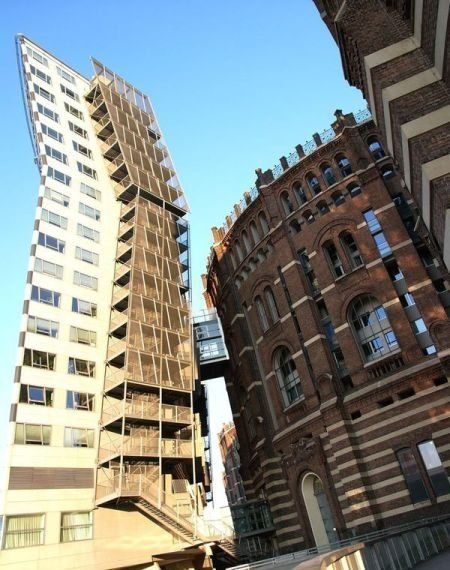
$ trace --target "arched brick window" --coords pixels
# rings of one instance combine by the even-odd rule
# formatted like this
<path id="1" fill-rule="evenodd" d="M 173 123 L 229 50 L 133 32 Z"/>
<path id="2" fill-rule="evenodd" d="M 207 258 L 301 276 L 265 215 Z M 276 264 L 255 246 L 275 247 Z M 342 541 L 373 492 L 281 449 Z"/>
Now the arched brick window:
<path id="1" fill-rule="evenodd" d="M 264 290 L 264 295 L 269 311 L 270 318 L 273 324 L 279 320 L 279 313 L 273 293 L 270 287 L 268 285 Z"/>
<path id="2" fill-rule="evenodd" d="M 306 193 L 302 186 L 299 182 L 298 182 L 293 185 L 293 189 L 298 205 L 301 206 L 307 202 L 308 198 Z"/>
<path id="3" fill-rule="evenodd" d="M 260 235 L 255 222 L 253 221 L 251 221 L 249 225 L 250 230 L 254 244 L 256 245 L 260 240 Z"/>
<path id="4" fill-rule="evenodd" d="M 274 367 L 280 390 L 282 394 L 283 402 L 286 407 L 301 399 L 303 395 L 300 379 L 293 359 L 289 350 L 285 347 L 279 347 L 274 355 Z"/>
<path id="5" fill-rule="evenodd" d="M 344 178 L 348 176 L 352 173 L 352 169 L 351 164 L 347 157 L 343 154 L 339 154 L 336 158 L 336 163 L 338 167 L 342 177 Z"/>
<path id="6" fill-rule="evenodd" d="M 364 264 L 356 243 L 351 233 L 347 231 L 341 234 L 340 239 L 350 264 L 354 269 Z"/>
<path id="7" fill-rule="evenodd" d="M 336 183 L 336 177 L 333 169 L 330 164 L 325 164 L 321 166 L 321 170 L 325 181 L 328 187 Z"/>
<path id="8" fill-rule="evenodd" d="M 313 195 L 317 195 L 321 192 L 321 188 L 320 183 L 318 179 L 314 174 L 310 173 L 306 176 L 307 183 Z"/>
<path id="9" fill-rule="evenodd" d="M 261 228 L 263 236 L 265 236 L 270 230 L 268 222 L 266 216 L 264 212 L 260 212 L 258 215 L 258 219 L 261 226 Z"/>
<path id="10" fill-rule="evenodd" d="M 384 308 L 373 295 L 362 295 L 353 300 L 350 306 L 348 314 L 348 319 L 350 323 L 363 357 L 366 362 L 370 362 L 398 349 L 398 343 Z"/>
<path id="11" fill-rule="evenodd" d="M 281 192 L 280 199 L 283 211 L 285 215 L 286 216 L 290 215 L 294 210 L 290 197 L 287 191 Z"/>
<path id="12" fill-rule="evenodd" d="M 269 328 L 269 323 L 267 315 L 265 306 L 260 296 L 256 296 L 258 297 L 255 297 L 255 304 L 258 314 L 259 321 L 261 329 L 263 333 Z"/>

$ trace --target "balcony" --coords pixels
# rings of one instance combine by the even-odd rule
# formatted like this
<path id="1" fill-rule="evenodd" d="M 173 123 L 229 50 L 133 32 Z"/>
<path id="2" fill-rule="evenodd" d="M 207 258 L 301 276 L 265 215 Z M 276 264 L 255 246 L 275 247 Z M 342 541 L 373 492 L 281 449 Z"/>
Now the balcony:
<path id="1" fill-rule="evenodd" d="M 133 221 L 127 221 L 125 222 L 121 222 L 119 226 L 118 237 L 118 239 L 125 241 L 129 239 L 133 234 L 133 230 L 135 225 Z"/>
<path id="2" fill-rule="evenodd" d="M 269 505 L 267 501 L 255 501 L 231 506 L 231 512 L 236 534 L 239 538 L 246 537 L 257 534 L 272 533 L 275 529 L 271 516 Z"/>
<path id="3" fill-rule="evenodd" d="M 105 401 L 102 414 L 102 425 L 105 426 L 112 424 L 124 416 L 129 419 L 137 419 L 152 422 L 158 422 L 161 418 L 161 421 L 169 423 L 188 425 L 191 423 L 192 419 L 191 411 L 189 407 L 164 404 L 160 405 L 158 401 L 153 401 L 134 399 Z"/>
<path id="4" fill-rule="evenodd" d="M 130 260 L 132 253 L 132 248 L 133 244 L 128 241 L 124 242 L 121 241 L 118 243 L 116 257 L 119 262 L 124 263 Z"/>
<path id="5" fill-rule="evenodd" d="M 122 222 L 128 221 L 132 218 L 133 218 L 135 214 L 136 206 L 135 202 L 130 202 L 132 203 L 124 204 L 122 205 L 120 214 L 120 218 Z"/>
<path id="6" fill-rule="evenodd" d="M 120 284 L 126 284 L 129 282 L 131 270 L 131 266 L 127 263 L 122 263 L 116 262 L 115 267 L 114 281 Z"/>
<path id="7" fill-rule="evenodd" d="M 128 287 L 115 285 L 113 289 L 112 302 L 112 306 L 118 310 L 121 311 L 125 310 L 128 306 L 128 297 L 130 293 Z"/>
<path id="8" fill-rule="evenodd" d="M 107 165 L 108 172 L 110 177 L 114 180 L 119 182 L 126 178 L 128 174 L 127 168 L 123 157 L 121 154 L 109 163 Z"/>
<path id="9" fill-rule="evenodd" d="M 115 184 L 114 185 L 115 193 L 117 199 L 122 200 L 126 202 L 130 202 L 132 200 L 136 197 L 138 188 L 135 183 L 131 180 L 129 176 L 126 176 Z"/>
<path id="10" fill-rule="evenodd" d="M 122 312 L 116 311 L 112 311 L 110 319 L 110 325 L 109 330 L 110 334 L 120 331 L 122 333 L 126 333 L 126 326 L 128 322 L 128 310 Z M 121 334 L 122 338 L 125 334 Z"/>
<path id="11" fill-rule="evenodd" d="M 108 361 L 116 360 L 120 357 L 124 356 L 126 349 L 126 343 L 124 340 L 111 337 L 109 342 L 108 347 L 107 357 Z"/>
<path id="12" fill-rule="evenodd" d="M 98 137 L 103 140 L 107 140 L 114 132 L 112 123 L 109 115 L 106 115 L 100 119 L 94 126 L 95 131 Z"/>
<path id="13" fill-rule="evenodd" d="M 100 444 L 99 455 L 99 463 L 105 463 L 114 459 L 123 454 L 126 457 L 140 457 L 157 458 L 160 456 L 166 458 L 192 458 L 193 447 L 191 440 L 172 439 L 166 438 L 135 436 L 118 436 L 113 440 Z"/>

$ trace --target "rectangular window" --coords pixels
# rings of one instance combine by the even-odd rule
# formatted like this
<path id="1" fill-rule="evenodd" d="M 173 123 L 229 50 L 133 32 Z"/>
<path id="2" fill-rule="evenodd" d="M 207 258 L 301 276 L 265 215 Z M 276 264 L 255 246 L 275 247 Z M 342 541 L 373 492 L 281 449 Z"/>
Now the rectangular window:
<path id="1" fill-rule="evenodd" d="M 85 376 L 93 378 L 95 377 L 95 362 L 79 359 L 73 357 L 69 357 L 68 366 L 68 373 L 71 374 Z"/>
<path id="2" fill-rule="evenodd" d="M 72 312 L 82 314 L 91 317 L 97 317 L 97 305 L 94 303 L 75 298 L 72 298 Z"/>
<path id="3" fill-rule="evenodd" d="M 50 320 L 39 317 L 30 316 L 28 317 L 27 330 L 29 332 L 39 334 L 56 338 L 58 337 L 58 331 L 59 327 L 58 323 Z"/>
<path id="4" fill-rule="evenodd" d="M 77 447 L 94 448 L 94 438 L 95 430 L 91 429 L 75 428 L 65 427 L 64 447 Z"/>
<path id="5" fill-rule="evenodd" d="M 372 209 L 362 213 L 367 224 L 370 232 L 374 240 L 381 257 L 385 257 L 389 256 L 392 252 L 390 247 L 380 225 L 376 216 Z"/>
<path id="6" fill-rule="evenodd" d="M 97 179 L 97 174 L 95 170 L 87 166 L 80 162 L 77 162 L 77 167 L 79 172 L 88 176 L 92 178 Z"/>
<path id="7" fill-rule="evenodd" d="M 67 103 L 64 103 L 64 106 L 67 112 L 68 112 L 74 116 L 81 120 L 83 120 L 83 113 L 79 110 L 71 105 Z"/>
<path id="8" fill-rule="evenodd" d="M 61 524 L 61 532 L 60 539 L 62 543 L 69 542 L 87 540 L 93 538 L 93 531 L 92 512 L 72 512 L 70 513 L 62 513 Z"/>
<path id="9" fill-rule="evenodd" d="M 50 445 L 51 431 L 51 426 L 38 424 L 30 424 L 16 423 L 15 442 L 16 444 L 29 445 Z"/>
<path id="10" fill-rule="evenodd" d="M 415 301 L 413 295 L 408 292 L 400 296 L 400 301 L 402 306 L 405 308 L 415 305 Z"/>
<path id="11" fill-rule="evenodd" d="M 35 264 L 34 269 L 36 272 L 45 274 L 59 279 L 63 279 L 63 266 L 59 265 L 49 262 L 40 258 L 35 258 Z"/>
<path id="12" fill-rule="evenodd" d="M 33 285 L 32 288 L 31 299 L 38 302 L 50 305 L 56 307 L 60 307 L 60 300 L 61 296 L 60 293 L 55 292 L 44 288 Z"/>
<path id="13" fill-rule="evenodd" d="M 73 282 L 77 285 L 95 290 L 99 289 L 98 288 L 98 279 L 92 276 L 76 271 L 74 271 L 74 277 Z"/>
<path id="14" fill-rule="evenodd" d="M 427 328 L 422 318 L 421 318 L 414 320 L 411 324 L 414 334 L 419 334 L 427 331 Z"/>
<path id="15" fill-rule="evenodd" d="M 419 468 L 413 453 L 411 449 L 406 448 L 398 451 L 397 456 L 405 481 L 413 503 L 418 503 L 430 499 Z"/>
<path id="16" fill-rule="evenodd" d="M 22 515 L 6 516 L 5 520 L 4 541 L 4 549 L 10 549 L 28 547 L 44 544 L 45 514 L 31 514 L 29 515 Z"/>
<path id="17" fill-rule="evenodd" d="M 64 85 L 62 84 L 60 84 L 61 92 L 75 101 L 79 102 L 79 97 L 75 92 Z"/>
<path id="18" fill-rule="evenodd" d="M 394 333 L 391 329 L 390 331 L 385 332 L 384 335 L 386 342 L 388 345 L 390 349 L 392 349 L 398 345 L 398 342 Z"/>
<path id="19" fill-rule="evenodd" d="M 59 252 L 64 254 L 65 248 L 65 242 L 50 235 L 39 232 L 38 239 L 38 244 L 42 246 Z"/>
<path id="20" fill-rule="evenodd" d="M 435 445 L 432 439 L 419 444 L 417 446 L 428 475 L 432 487 L 434 492 L 437 497 L 445 495 L 450 493 L 450 482 Z"/>
<path id="21" fill-rule="evenodd" d="M 51 167 L 48 167 L 47 172 L 47 176 L 48 176 L 53 179 L 66 185 L 66 186 L 70 186 L 71 184 L 71 177 Z"/>
<path id="22" fill-rule="evenodd" d="M 42 123 L 41 125 L 42 133 L 57 141 L 61 143 L 63 143 L 63 135 L 58 132 L 52 128 Z"/>
<path id="23" fill-rule="evenodd" d="M 84 237 L 93 241 L 97 243 L 99 242 L 100 235 L 98 231 L 92 229 L 81 224 L 77 224 L 77 235 Z"/>
<path id="24" fill-rule="evenodd" d="M 70 121 L 69 120 L 68 124 L 71 131 L 85 139 L 88 139 L 88 134 L 86 130 L 75 124 Z"/>
<path id="25" fill-rule="evenodd" d="M 43 81 L 50 85 L 51 85 L 51 77 L 38 68 L 32 65 L 30 65 L 30 67 L 31 73 Z"/>
<path id="26" fill-rule="evenodd" d="M 38 350 L 26 348 L 24 352 L 24 365 L 42 369 L 53 370 L 55 369 L 55 363 L 56 355 Z"/>
<path id="27" fill-rule="evenodd" d="M 51 407 L 53 404 L 53 388 L 46 388 L 41 386 L 37 386 L 22 384 L 20 387 L 20 403 L 45 406 Z"/>
<path id="28" fill-rule="evenodd" d="M 43 88 L 36 84 L 33 84 L 34 92 L 38 95 L 49 101 L 53 103 L 55 102 L 55 98 L 53 94 L 52 94 L 47 90 Z"/>
<path id="29" fill-rule="evenodd" d="M 59 76 L 70 83 L 75 84 L 75 77 L 63 69 L 58 66 L 57 67 L 57 72 Z"/>
<path id="30" fill-rule="evenodd" d="M 81 183 L 80 191 L 88 196 L 97 200 L 101 200 L 101 192 L 84 183 Z"/>
<path id="31" fill-rule="evenodd" d="M 98 254 L 82 248 L 77 246 L 76 248 L 75 257 L 80 260 L 93 265 L 98 266 L 99 264 L 99 256 Z"/>
<path id="32" fill-rule="evenodd" d="M 96 221 L 100 221 L 100 211 L 90 206 L 80 202 L 79 205 L 79 213 L 87 216 L 91 218 Z"/>
<path id="33" fill-rule="evenodd" d="M 46 155 L 62 163 L 67 165 L 68 163 L 67 155 L 53 148 L 48 145 L 45 145 L 45 149 Z"/>
<path id="34" fill-rule="evenodd" d="M 73 142 L 73 147 L 75 151 L 91 159 L 92 157 L 92 151 L 85 146 L 80 144 L 75 141 L 71 141 Z"/>
<path id="35" fill-rule="evenodd" d="M 70 326 L 70 341 L 88 345 L 92 346 L 96 346 L 96 332 L 88 330 L 73 326 Z"/>
<path id="36" fill-rule="evenodd" d="M 59 117 L 59 115 L 55 112 L 39 103 L 38 102 L 37 108 L 38 106 L 38 112 L 43 115 L 49 118 L 55 122 L 58 123 L 60 122 Z"/>
<path id="37" fill-rule="evenodd" d="M 94 411 L 94 406 L 95 398 L 94 394 L 76 392 L 72 391 L 67 391 L 66 402 L 66 408 L 69 409 L 81 410 L 90 411 Z"/>
<path id="38" fill-rule="evenodd" d="M 46 57 L 45 57 L 39 52 L 35 50 L 30 47 L 27 47 L 27 51 L 28 55 L 36 61 L 44 65 L 44 66 L 48 67 L 48 61 Z"/>
<path id="39" fill-rule="evenodd" d="M 68 207 L 69 205 L 70 200 L 69 196 L 63 194 L 57 191 L 47 187 L 45 189 L 44 196 L 49 199 L 65 207 Z"/>
<path id="40" fill-rule="evenodd" d="M 60 215 L 50 211 L 46 209 L 42 209 L 41 219 L 46 222 L 50 224 L 54 225 L 63 229 L 67 229 L 68 219 Z"/>

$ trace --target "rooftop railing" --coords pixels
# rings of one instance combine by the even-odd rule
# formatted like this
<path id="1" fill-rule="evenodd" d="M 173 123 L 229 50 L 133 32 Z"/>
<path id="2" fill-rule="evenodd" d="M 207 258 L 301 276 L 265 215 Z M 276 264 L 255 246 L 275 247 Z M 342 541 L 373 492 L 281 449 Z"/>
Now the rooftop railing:
<path id="1" fill-rule="evenodd" d="M 297 151 L 288 155 L 285 166 L 280 162 L 274 165 L 271 170 L 274 180 L 278 179 L 287 170 L 286 166 L 290 168 L 300 162 L 301 159 L 317 150 L 320 146 L 329 142 L 338 136 L 332 128 L 328 128 L 316 136 L 315 134 L 313 139 L 308 141 L 302 145 L 303 153 L 300 155 Z M 259 196 L 259 189 L 255 186 L 244 193 L 244 197 L 235 206 L 234 210 L 227 216 L 227 221 L 221 226 L 225 234 L 229 231 L 237 219 L 246 208 Z M 353 115 L 356 125 L 366 122 L 372 118 L 370 111 L 366 108 L 353 113 Z"/>

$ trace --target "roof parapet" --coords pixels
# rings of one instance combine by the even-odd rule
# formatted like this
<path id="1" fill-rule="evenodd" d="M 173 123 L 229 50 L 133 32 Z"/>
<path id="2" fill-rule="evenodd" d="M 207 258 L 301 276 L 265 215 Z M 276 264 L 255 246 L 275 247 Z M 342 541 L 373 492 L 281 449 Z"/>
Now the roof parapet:
<path id="1" fill-rule="evenodd" d="M 221 228 L 215 227 L 211 228 L 215 244 L 220 243 L 222 241 L 237 219 L 243 212 L 257 197 L 261 188 L 268 185 L 277 179 L 293 166 L 325 144 L 331 141 L 342 132 L 344 128 L 358 125 L 367 121 L 372 118 L 369 108 L 365 108 L 353 113 L 344 114 L 341 109 L 337 109 L 334 114 L 336 119 L 329 128 L 320 133 L 314 133 L 311 140 L 306 142 L 304 145 L 300 144 L 296 145 L 295 151 L 287 156 L 282 156 L 274 167 L 263 172 L 261 168 L 255 169 L 256 178 L 255 185 L 248 191 L 244 192 L 243 197 L 240 202 L 234 205 L 233 210 L 229 215 L 225 216 L 225 222 Z"/>

